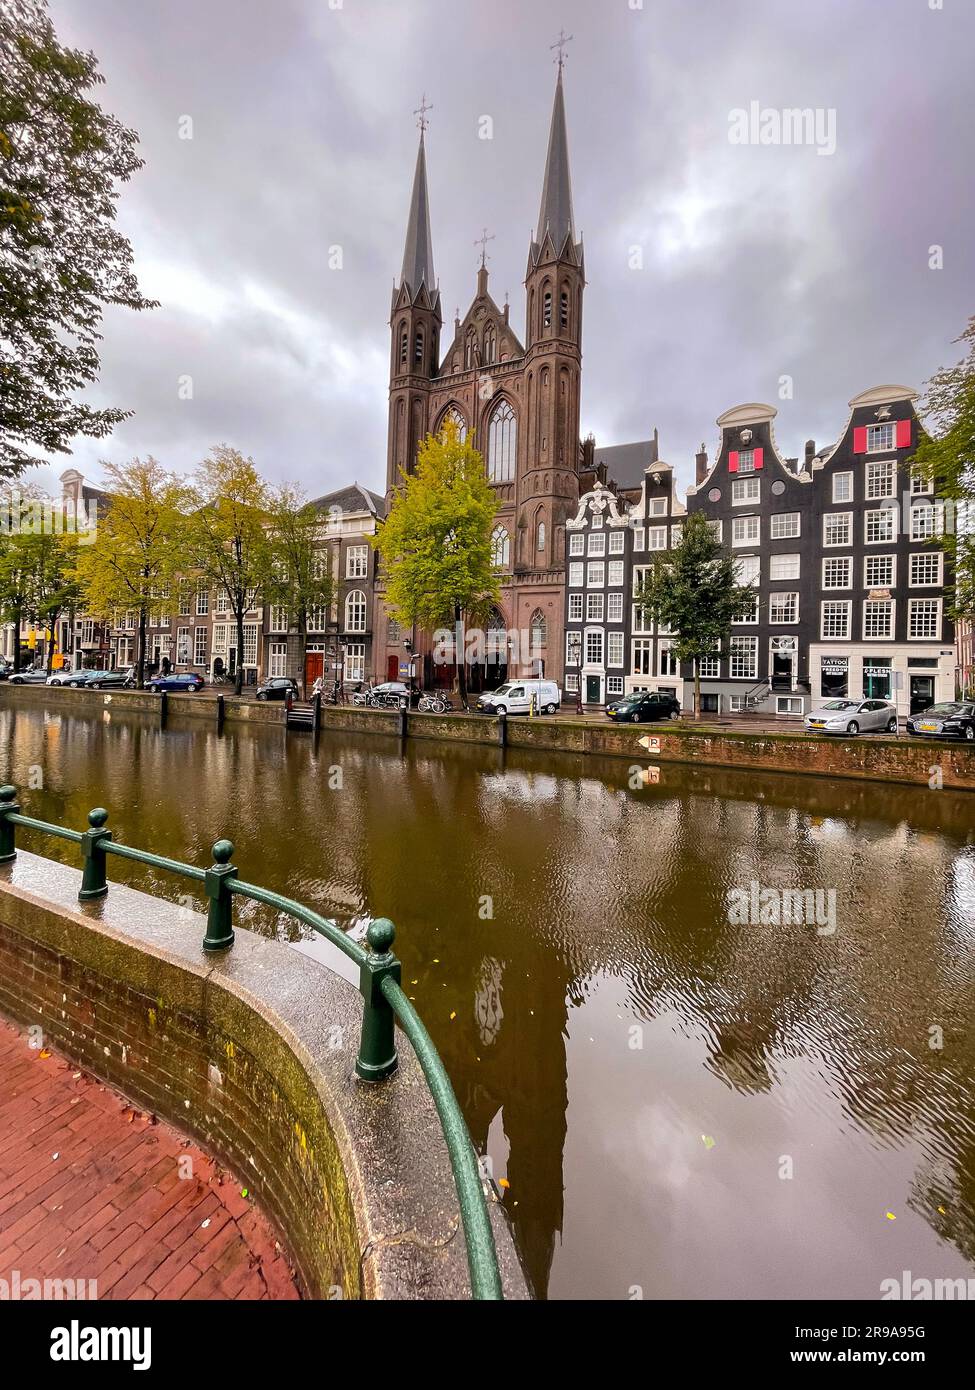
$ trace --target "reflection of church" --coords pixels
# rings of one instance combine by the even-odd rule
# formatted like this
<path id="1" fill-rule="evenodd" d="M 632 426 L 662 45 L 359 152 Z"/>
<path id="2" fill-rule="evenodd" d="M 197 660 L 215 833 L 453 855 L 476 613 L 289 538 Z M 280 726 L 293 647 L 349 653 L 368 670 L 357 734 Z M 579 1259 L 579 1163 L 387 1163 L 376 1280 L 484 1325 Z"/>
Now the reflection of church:
<path id="1" fill-rule="evenodd" d="M 472 429 L 498 500 L 493 553 L 503 576 L 501 605 L 488 626 L 488 649 L 472 674 L 471 688 L 491 688 L 509 676 L 537 671 L 527 648 L 539 653 L 550 675 L 562 666 L 565 520 L 575 513 L 578 497 L 582 301 L 584 285 L 583 249 L 573 219 L 562 71 L 560 62 L 537 225 L 529 245 L 526 279 L 526 325 L 524 345 L 509 322 L 509 305 L 499 307 L 488 290 L 488 272 L 483 252 L 474 298 L 464 318 L 455 317 L 451 339 L 443 346 L 441 298 L 434 271 L 423 116 L 401 275 L 392 299 L 387 497 L 414 465 L 418 443 L 452 417 L 464 435 Z M 385 659 L 377 659 L 377 671 L 390 672 L 403 655 L 402 634 L 387 620 L 380 594 L 375 621 L 380 649 L 385 636 Z M 505 632 L 525 633 L 517 651 L 506 646 Z M 431 639 L 417 632 L 416 649 L 428 659 Z M 427 660 L 423 674 L 425 684 L 434 678 Z"/>

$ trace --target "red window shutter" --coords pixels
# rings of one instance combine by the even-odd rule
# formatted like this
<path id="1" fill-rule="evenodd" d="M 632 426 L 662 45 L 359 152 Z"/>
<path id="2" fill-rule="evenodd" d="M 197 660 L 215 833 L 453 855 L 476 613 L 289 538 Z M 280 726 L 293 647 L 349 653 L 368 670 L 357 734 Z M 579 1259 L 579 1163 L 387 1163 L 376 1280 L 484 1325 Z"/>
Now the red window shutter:
<path id="1" fill-rule="evenodd" d="M 763 448 L 760 447 L 753 450 L 753 465 L 755 470 L 760 470 L 763 466 Z"/>
<path id="2" fill-rule="evenodd" d="M 728 457 L 728 471 L 731 473 L 737 473 L 739 468 L 739 451 L 730 451 Z"/>
<path id="3" fill-rule="evenodd" d="M 855 453 L 865 453 L 867 450 L 867 426 L 854 427 L 853 449 Z"/>
<path id="4" fill-rule="evenodd" d="M 898 449 L 911 447 L 911 419 L 897 420 L 896 433 L 896 446 Z"/>

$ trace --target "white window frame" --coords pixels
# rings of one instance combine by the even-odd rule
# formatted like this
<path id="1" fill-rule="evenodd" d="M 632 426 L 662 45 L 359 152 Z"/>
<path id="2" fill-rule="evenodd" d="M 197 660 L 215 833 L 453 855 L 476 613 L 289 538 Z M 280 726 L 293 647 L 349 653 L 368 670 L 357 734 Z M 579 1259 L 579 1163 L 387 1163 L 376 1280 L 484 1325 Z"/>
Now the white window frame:
<path id="1" fill-rule="evenodd" d="M 268 676 L 272 678 L 277 677 L 285 677 L 287 673 L 287 642 L 270 642 L 268 649 Z"/>
<path id="2" fill-rule="evenodd" d="M 799 593 L 795 591 L 775 591 L 770 594 L 769 601 L 769 626 L 780 626 L 797 624 L 799 620 Z M 782 602 L 789 599 L 789 611 L 792 616 L 784 617 L 775 615 L 775 605 L 784 603 Z"/>
<path id="3" fill-rule="evenodd" d="M 823 548 L 845 548 L 853 545 L 853 515 L 852 511 L 824 513 L 823 520 L 822 542 Z M 828 539 L 828 526 L 842 521 L 846 523 L 845 540 L 834 540 Z"/>
<path id="4" fill-rule="evenodd" d="M 926 551 L 912 552 L 909 557 L 909 588 L 940 588 L 943 584 L 943 571 L 944 553 L 940 551 Z M 936 578 L 929 580 L 918 580 L 915 576 L 915 562 L 923 559 L 927 561 L 934 560 L 936 564 Z"/>
<path id="5" fill-rule="evenodd" d="M 600 557 L 605 556 L 606 550 L 606 534 L 602 531 L 591 532 L 588 539 L 588 548 L 587 552 L 590 557 Z"/>
<path id="6" fill-rule="evenodd" d="M 821 588 L 827 592 L 839 591 L 852 589 L 853 565 L 853 556 L 831 556 L 822 558 L 822 569 Z M 827 583 L 828 566 L 844 566 L 845 582 L 841 583 Z"/>
<path id="7" fill-rule="evenodd" d="M 732 479 L 732 505 L 736 506 L 761 504 L 761 478 L 759 474 L 753 473 Z"/>
<path id="8" fill-rule="evenodd" d="M 888 499 L 896 496 L 897 475 L 895 459 L 874 459 L 867 462 L 866 467 L 865 492 L 865 500 L 872 501 Z M 876 474 L 879 469 L 884 470 L 882 477 L 884 491 L 875 491 Z"/>
<path id="9" fill-rule="evenodd" d="M 605 622 L 604 611 L 605 606 L 604 595 L 602 591 L 589 591 L 586 595 L 586 623 L 601 623 Z"/>
<path id="10" fill-rule="evenodd" d="M 866 590 L 881 589 L 890 589 L 896 586 L 897 566 L 897 558 L 896 554 L 879 553 L 874 555 L 864 555 L 863 560 L 863 585 Z M 879 561 L 890 561 L 890 579 L 871 581 L 869 574 L 870 563 Z"/>
<path id="11" fill-rule="evenodd" d="M 774 513 L 770 516 L 770 539 L 774 540 L 789 539 L 795 539 L 801 537 L 801 513 L 797 511 L 792 512 Z M 795 530 L 777 530 L 776 523 L 784 523 L 788 521 L 794 521 Z"/>
<path id="12" fill-rule="evenodd" d="M 852 619 L 852 600 L 846 600 L 822 600 L 820 606 L 820 641 L 851 641 Z M 844 615 L 844 632 L 841 634 L 835 631 L 827 631 L 827 608 L 838 611 L 842 611 Z"/>
<path id="13" fill-rule="evenodd" d="M 907 635 L 908 641 L 940 642 L 942 625 L 942 598 L 930 596 L 928 597 L 913 597 L 908 600 L 908 614 Z M 914 623 L 914 615 L 923 606 L 928 607 L 934 605 L 934 612 L 936 620 L 933 633 L 915 634 L 912 630 Z"/>
<path id="14" fill-rule="evenodd" d="M 582 591 L 569 593 L 568 600 L 568 621 L 583 621 L 583 595 Z"/>
<path id="15" fill-rule="evenodd" d="M 884 422 L 866 426 L 866 435 L 867 453 L 874 454 L 889 452 L 896 448 L 896 431 L 895 422 Z"/>
<path id="16" fill-rule="evenodd" d="M 896 602 L 892 599 L 882 599 L 872 600 L 868 598 L 863 601 L 862 624 L 862 640 L 877 641 L 893 641 L 896 630 Z M 886 632 L 874 632 L 868 633 L 868 616 L 885 609 L 888 617 L 887 628 Z"/>
<path id="17" fill-rule="evenodd" d="M 605 561 L 590 561 L 587 565 L 587 587 L 597 587 L 601 588 L 605 586 Z"/>
<path id="18" fill-rule="evenodd" d="M 769 582 L 790 581 L 800 580 L 801 576 L 801 552 L 783 552 L 769 555 Z M 776 574 L 773 571 L 777 563 L 790 571 Z M 788 566 L 784 566 L 785 561 L 795 562 Z"/>
<path id="19" fill-rule="evenodd" d="M 614 591 L 607 594 L 607 622 L 614 623 L 622 623 L 624 620 L 623 616 L 624 612 L 624 597 L 622 591 Z"/>
<path id="20" fill-rule="evenodd" d="M 622 586 L 624 582 L 624 560 L 611 560 L 607 562 L 607 582 L 608 586 Z"/>
<path id="21" fill-rule="evenodd" d="M 620 668 L 624 667 L 624 632 L 620 631 L 611 631 L 606 634 L 606 666 Z"/>
<path id="22" fill-rule="evenodd" d="M 896 542 L 897 533 L 896 522 L 896 508 L 878 508 L 864 511 L 864 545 L 889 545 Z M 889 517 L 890 533 L 870 540 L 870 530 L 871 524 L 876 518 Z"/>
<path id="23" fill-rule="evenodd" d="M 852 503 L 854 499 L 854 475 L 852 471 L 841 471 L 832 475 L 832 503 L 837 504 Z M 842 480 L 845 485 L 842 489 L 837 486 Z"/>
<path id="24" fill-rule="evenodd" d="M 368 557 L 369 545 L 362 545 L 350 546 L 346 552 L 346 579 L 353 580 L 366 579 L 368 575 Z"/>
<path id="25" fill-rule="evenodd" d="M 572 588 L 582 588 L 584 585 L 584 579 L 585 567 L 583 562 L 576 562 L 569 565 L 569 586 Z"/>
<path id="26" fill-rule="evenodd" d="M 581 556 L 585 555 L 586 538 L 584 533 L 576 531 L 571 533 L 569 539 L 569 553 L 570 557 Z"/>
<path id="27" fill-rule="evenodd" d="M 610 531 L 609 536 L 609 555 L 621 555 L 625 553 L 625 531 L 617 527 Z"/>
<path id="28" fill-rule="evenodd" d="M 758 638 L 749 636 L 731 636 L 729 646 L 729 679 L 757 681 L 758 675 Z M 736 665 L 740 668 L 744 665 L 740 659 L 743 653 L 749 653 L 751 660 L 747 663 L 749 670 L 740 669 L 736 674 Z"/>
<path id="29" fill-rule="evenodd" d="M 732 548 L 761 545 L 761 517 L 756 514 L 732 517 Z"/>

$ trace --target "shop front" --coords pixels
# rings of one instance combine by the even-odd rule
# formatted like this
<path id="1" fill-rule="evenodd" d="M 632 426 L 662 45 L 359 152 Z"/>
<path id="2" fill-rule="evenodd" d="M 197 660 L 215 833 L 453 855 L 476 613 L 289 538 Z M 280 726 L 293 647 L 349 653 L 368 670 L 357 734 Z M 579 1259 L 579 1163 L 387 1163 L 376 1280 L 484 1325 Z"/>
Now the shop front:
<path id="1" fill-rule="evenodd" d="M 877 650 L 855 645 L 845 652 L 821 643 L 810 646 L 810 667 L 814 703 L 837 698 L 886 700 L 894 704 L 900 717 L 923 710 L 935 702 L 954 698 L 954 659 L 952 650 L 939 647 L 915 648 L 902 643 Z"/>

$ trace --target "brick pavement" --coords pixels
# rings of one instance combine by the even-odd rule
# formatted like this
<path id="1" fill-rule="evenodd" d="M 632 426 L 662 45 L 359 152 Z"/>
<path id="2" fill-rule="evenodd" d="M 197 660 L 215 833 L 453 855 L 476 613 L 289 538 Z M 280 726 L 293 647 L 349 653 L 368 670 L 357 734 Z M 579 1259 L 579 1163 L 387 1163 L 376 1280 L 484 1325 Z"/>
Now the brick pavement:
<path id="1" fill-rule="evenodd" d="M 24 1032 L 0 1017 L 0 1278 L 9 1282 L 15 1269 L 21 1279 L 96 1279 L 98 1299 L 297 1299 L 299 1295 L 291 1268 L 266 1219 L 243 1192 L 240 1181 L 173 1127 L 135 1108 L 120 1095 L 50 1050 L 31 1050 Z"/>

